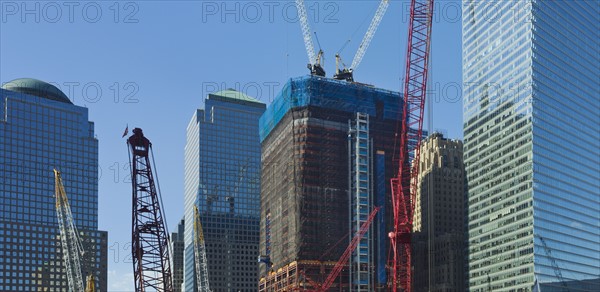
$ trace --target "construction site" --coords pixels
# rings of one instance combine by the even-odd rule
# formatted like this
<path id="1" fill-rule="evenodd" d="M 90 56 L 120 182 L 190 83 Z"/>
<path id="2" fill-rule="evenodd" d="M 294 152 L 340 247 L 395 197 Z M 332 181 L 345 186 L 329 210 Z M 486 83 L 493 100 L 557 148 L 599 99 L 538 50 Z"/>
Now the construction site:
<path id="1" fill-rule="evenodd" d="M 289 80 L 260 118 L 258 123 L 261 153 L 260 176 L 260 223 L 260 237 L 258 253 L 259 274 L 258 291 L 412 291 L 411 268 L 411 237 L 419 156 L 419 144 L 421 140 L 433 2 L 412 0 L 404 94 L 354 81 L 354 72 L 359 66 L 389 4 L 389 0 L 382 0 L 350 66 L 346 66 L 337 52 L 334 78 L 328 78 L 322 64 L 323 50 L 315 51 L 303 0 L 295 0 L 309 61 L 310 75 Z M 198 183 L 198 192 L 192 193 L 193 214 L 185 220 L 191 232 L 193 244 L 185 247 L 185 255 L 179 255 L 191 268 L 184 277 L 172 273 L 183 269 L 172 267 L 170 244 L 151 143 L 139 127 L 127 139 L 131 169 L 132 203 L 132 236 L 131 253 L 136 291 L 214 291 L 230 291 L 222 280 L 224 274 L 228 282 L 239 281 L 241 273 L 231 272 L 241 266 L 240 257 L 230 249 L 231 239 L 248 235 L 246 228 L 238 232 L 225 223 L 226 232 L 241 236 L 227 236 L 217 243 L 205 240 L 205 236 L 222 232 L 204 215 L 217 211 L 210 207 L 219 195 L 207 190 L 206 184 Z M 55 171 L 57 208 L 70 291 L 94 291 L 94 279 L 91 275 L 84 282 L 84 249 L 75 227 L 59 171 Z M 223 205 L 223 216 L 213 218 L 215 222 L 236 223 L 235 202 L 247 167 L 240 167 L 233 186 L 234 192 L 225 197 L 229 207 Z M 250 98 L 241 95 L 233 99 L 215 94 L 208 99 L 265 108 Z M 184 280 L 180 287 L 174 287 L 174 278 Z M 256 251 L 250 242 L 244 253 Z M 208 201 L 206 206 L 196 203 L 204 197 Z M 223 259 L 211 259 L 213 254 L 223 254 Z"/>
<path id="2" fill-rule="evenodd" d="M 378 287 L 383 289 L 386 284 L 385 271 L 389 243 L 387 226 L 392 220 L 389 199 L 390 189 L 389 180 L 394 176 L 398 165 L 392 162 L 395 132 L 398 117 L 401 113 L 400 94 L 364 85 L 318 77 L 302 77 L 290 80 L 260 120 L 260 132 L 262 144 L 261 237 L 260 251 L 268 261 L 261 269 L 260 291 L 283 291 L 295 288 L 312 288 L 308 280 L 323 282 L 374 206 L 388 206 L 387 210 L 381 209 L 359 245 L 359 250 L 350 257 L 350 266 L 344 268 L 343 275 L 336 280 L 332 287 L 347 290 L 351 282 L 356 283 L 356 287 Z"/>

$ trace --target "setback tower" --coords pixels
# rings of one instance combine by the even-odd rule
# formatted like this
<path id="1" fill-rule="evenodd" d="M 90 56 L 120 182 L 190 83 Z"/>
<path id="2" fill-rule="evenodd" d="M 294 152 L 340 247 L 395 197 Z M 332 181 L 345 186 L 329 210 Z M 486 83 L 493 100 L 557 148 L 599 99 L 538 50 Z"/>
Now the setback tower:
<path id="1" fill-rule="evenodd" d="M 204 233 L 210 288 L 214 291 L 250 291 L 256 289 L 258 274 L 258 263 L 255 257 L 258 253 L 260 210 L 260 142 L 258 134 L 258 120 L 266 108 L 264 104 L 255 99 L 235 90 L 226 90 L 207 95 L 203 109 L 196 110 L 187 128 L 187 139 L 185 149 L 185 175 L 184 184 L 185 237 L 184 275 L 185 291 L 196 291 L 196 280 L 194 256 L 194 205 L 198 206 L 200 219 Z"/>

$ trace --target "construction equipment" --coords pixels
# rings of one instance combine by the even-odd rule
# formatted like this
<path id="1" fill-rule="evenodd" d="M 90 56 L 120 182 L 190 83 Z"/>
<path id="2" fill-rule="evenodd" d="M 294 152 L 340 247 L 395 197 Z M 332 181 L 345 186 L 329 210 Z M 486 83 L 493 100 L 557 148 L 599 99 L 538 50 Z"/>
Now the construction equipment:
<path id="1" fill-rule="evenodd" d="M 355 250 L 358 245 L 360 241 L 368 230 L 380 207 L 375 207 L 369 215 L 367 219 L 361 226 L 354 237 L 351 242 L 330 273 L 322 285 L 319 285 L 309 278 L 302 272 L 303 275 L 309 283 L 314 286 L 316 285 L 316 289 L 312 292 L 324 292 L 328 290 L 344 267 L 353 251 Z"/>
<path id="2" fill-rule="evenodd" d="M 198 208 L 195 204 L 194 206 L 194 247 L 195 265 L 197 273 L 197 291 L 202 292 L 210 292 L 207 262 L 205 242 L 201 223 Z"/>
<path id="3" fill-rule="evenodd" d="M 556 277 L 557 277 L 563 287 L 566 291 L 570 291 L 560 269 L 554 257 L 551 252 L 551 250 L 548 246 L 544 238 L 538 235 L 536 235 L 540 240 L 547 256 L 550 260 L 552 267 Z M 539 282 L 537 284 L 539 287 Z"/>
<path id="4" fill-rule="evenodd" d="M 82 274 L 82 258 L 84 253 L 84 249 L 75 224 L 73 218 L 62 180 L 61 172 L 54 168 L 55 182 L 55 188 L 56 208 L 60 232 L 60 237 L 66 269 L 68 285 L 71 292 L 84 291 L 84 284 Z"/>
<path id="5" fill-rule="evenodd" d="M 85 253 L 82 242 L 72 216 L 70 206 L 62 180 L 61 172 L 54 168 L 55 180 L 55 191 L 57 215 L 59 224 L 61 243 L 65 261 L 69 291 L 74 292 L 78 291 L 95 292 L 95 281 L 94 276 L 90 274 L 86 278 L 86 287 L 83 291 L 82 263 L 82 259 Z"/>
<path id="6" fill-rule="evenodd" d="M 88 275 L 86 279 L 86 287 L 85 292 L 94 292 L 96 291 L 95 286 L 95 280 L 93 275 Z"/>
<path id="7" fill-rule="evenodd" d="M 134 273 L 135 291 L 140 292 L 150 290 L 162 292 L 173 292 L 172 276 L 170 266 L 169 247 L 166 227 L 161 209 L 160 196 L 157 191 L 150 161 L 150 154 L 152 150 L 152 144 L 143 134 L 142 129 L 136 127 L 127 141 L 131 164 L 132 192 L 133 199 L 132 206 L 132 254 Z"/>
<path id="8" fill-rule="evenodd" d="M 339 54 L 340 53 L 336 54 L 336 72 L 333 79 L 344 80 L 351 82 L 355 81 L 354 80 L 353 75 L 354 70 L 356 70 L 362 61 L 366 51 L 369 46 L 378 27 L 389 6 L 389 0 L 381 0 L 379 5 L 367 31 L 363 38 L 355 55 L 352 64 L 348 69 L 343 63 Z M 340 62 L 344 66 L 340 70 Z"/>
<path id="9" fill-rule="evenodd" d="M 299 17 L 305 46 L 307 53 L 309 62 L 307 66 L 310 71 L 312 75 L 321 76 L 325 76 L 325 72 L 321 64 L 322 57 L 324 52 L 320 49 L 317 55 L 315 55 L 314 46 L 311 33 L 306 10 L 304 0 L 295 0 L 295 2 Z"/>
<path id="10" fill-rule="evenodd" d="M 404 93 L 402 122 L 400 137 L 399 169 L 396 177 L 391 179 L 392 201 L 394 220 L 393 230 L 389 234 L 393 258 L 390 267 L 391 280 L 389 284 L 389 291 L 397 292 L 399 286 L 406 292 L 412 292 L 411 257 L 412 248 L 411 243 L 411 236 L 413 221 L 414 206 L 417 190 L 423 120 L 427 83 L 433 11 L 434 7 L 434 0 L 411 0 L 406 60 L 406 67 L 404 83 Z M 414 157 L 412 163 L 409 158 L 414 150 Z"/>

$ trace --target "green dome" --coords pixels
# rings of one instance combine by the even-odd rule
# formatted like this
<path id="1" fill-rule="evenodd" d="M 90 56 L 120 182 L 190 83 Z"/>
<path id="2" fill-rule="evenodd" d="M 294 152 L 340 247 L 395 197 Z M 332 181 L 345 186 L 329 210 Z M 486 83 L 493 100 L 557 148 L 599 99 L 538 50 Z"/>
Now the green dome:
<path id="1" fill-rule="evenodd" d="M 10 81 L 2 86 L 3 89 L 26 94 L 45 98 L 56 101 L 72 104 L 72 103 L 66 95 L 54 85 L 36 79 L 26 78 L 21 78 Z"/>

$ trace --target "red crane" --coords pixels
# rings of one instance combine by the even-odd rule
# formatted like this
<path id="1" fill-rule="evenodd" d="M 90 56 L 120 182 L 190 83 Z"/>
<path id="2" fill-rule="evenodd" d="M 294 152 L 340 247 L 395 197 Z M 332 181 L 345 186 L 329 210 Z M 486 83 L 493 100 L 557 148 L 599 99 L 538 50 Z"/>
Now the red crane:
<path id="1" fill-rule="evenodd" d="M 362 224 L 360 228 L 345 251 L 336 264 L 322 285 L 320 285 L 309 278 L 302 271 L 300 272 L 307 280 L 312 286 L 316 288 L 313 292 L 324 292 L 328 290 L 344 267 L 349 258 L 358 245 L 360 241 L 365 234 L 368 230 L 372 222 L 380 207 L 375 207 L 368 217 L 366 221 Z"/>
<path id="2" fill-rule="evenodd" d="M 150 291 L 169 292 L 173 291 L 172 280 L 169 257 L 167 233 L 163 216 L 161 211 L 160 200 L 155 184 L 150 162 L 151 142 L 143 134 L 142 129 L 136 127 L 127 141 L 130 152 L 133 194 L 132 213 L 132 255 L 134 271 L 135 291 L 139 292 Z"/>
<path id="3" fill-rule="evenodd" d="M 411 235 L 413 223 L 414 203 L 416 194 L 422 132 L 424 109 L 428 71 L 429 57 L 434 0 L 411 0 L 405 75 L 404 86 L 404 97 L 401 133 L 399 133 L 400 140 L 399 169 L 396 177 L 391 179 L 392 201 L 394 220 L 393 230 L 389 234 L 393 259 L 390 265 L 391 280 L 390 285 L 390 291 L 396 292 L 399 285 L 406 292 L 412 292 L 411 273 Z M 408 154 L 414 151 L 414 159 L 411 164 Z"/>

